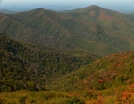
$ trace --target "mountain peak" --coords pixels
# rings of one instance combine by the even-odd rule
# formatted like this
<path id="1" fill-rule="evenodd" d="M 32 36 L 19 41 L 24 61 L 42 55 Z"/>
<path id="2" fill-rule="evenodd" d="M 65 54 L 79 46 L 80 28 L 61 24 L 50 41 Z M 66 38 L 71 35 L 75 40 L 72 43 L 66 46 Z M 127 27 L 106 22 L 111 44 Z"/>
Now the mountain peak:
<path id="1" fill-rule="evenodd" d="M 93 9 L 100 9 L 100 7 L 95 5 L 92 5 L 90 6 L 82 9 L 88 10 Z"/>
<path id="2" fill-rule="evenodd" d="M 92 5 L 87 8 L 100 8 L 100 7 L 96 5 Z"/>
<path id="3" fill-rule="evenodd" d="M 46 9 L 44 8 L 37 8 L 32 10 L 36 11 L 44 11 Z"/>

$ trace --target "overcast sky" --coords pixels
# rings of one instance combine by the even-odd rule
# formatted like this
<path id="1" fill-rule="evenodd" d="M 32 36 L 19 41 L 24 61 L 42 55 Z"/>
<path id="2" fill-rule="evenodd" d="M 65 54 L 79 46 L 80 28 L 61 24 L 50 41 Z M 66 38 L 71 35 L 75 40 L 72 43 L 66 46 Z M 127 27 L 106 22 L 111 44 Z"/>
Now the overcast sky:
<path id="1" fill-rule="evenodd" d="M 49 5 L 52 6 L 50 5 L 61 6 L 67 6 L 76 7 L 78 8 L 85 7 L 93 5 L 97 5 L 101 7 L 112 9 L 120 8 L 129 9 L 127 10 L 134 8 L 134 0 L 1 0 L 1 4 L 0 6 L 1 8 L 16 7 L 20 7 L 20 8 L 24 7 L 22 8 L 26 7 L 39 8 L 37 7 L 44 8 Z"/>

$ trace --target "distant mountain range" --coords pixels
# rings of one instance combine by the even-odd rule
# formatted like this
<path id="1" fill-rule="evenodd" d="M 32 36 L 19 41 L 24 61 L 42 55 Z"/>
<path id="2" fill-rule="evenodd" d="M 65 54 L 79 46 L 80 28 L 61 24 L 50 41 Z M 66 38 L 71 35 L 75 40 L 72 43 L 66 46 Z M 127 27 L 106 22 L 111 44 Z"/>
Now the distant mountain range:
<path id="1" fill-rule="evenodd" d="M 100 55 L 106 55 L 117 52 L 132 50 L 134 49 L 134 41 L 133 32 L 134 32 L 133 28 L 134 24 L 133 20 L 132 15 L 126 15 L 113 11 L 105 9 L 95 6 L 70 11 L 70 13 L 63 13 L 55 12 L 53 11 L 40 8 L 24 12 L 22 12 L 10 15 L 0 14 L 0 29 L 1 33 L 7 34 L 9 36 L 17 40 L 23 41 L 25 42 L 34 43 L 39 45 L 43 45 L 47 47 L 50 47 L 62 49 L 71 49 L 71 48 L 88 50 L 93 53 Z"/>
<path id="2" fill-rule="evenodd" d="M 125 15 L 121 13 L 114 11 L 112 11 L 108 9 L 100 8 L 97 6 L 94 5 L 92 6 L 85 8 L 73 10 L 69 12 L 70 15 L 76 18 L 80 18 L 81 19 L 89 22 L 93 22 L 103 26 L 107 28 L 119 31 L 126 32 L 132 32 L 132 33 L 134 32 L 133 28 L 134 24 L 131 19 L 130 19 L 128 15 Z"/>
<path id="3" fill-rule="evenodd" d="M 1 13 L 8 14 L 12 14 L 16 13 L 16 12 L 5 9 L 1 9 L 0 12 Z"/>
<path id="4" fill-rule="evenodd" d="M 133 96 L 134 92 L 134 31 L 134 15 L 132 14 L 127 15 L 106 9 L 94 5 L 89 7 L 85 8 L 78 9 L 60 12 L 55 12 L 50 10 L 39 8 L 28 11 L 11 14 L 0 13 L 0 82 L 0 101 L 2 104 L 11 103 L 38 103 L 46 102 L 59 104 L 59 102 L 70 104 L 134 104 L 134 98 Z M 6 96 L 10 93 L 7 92 L 10 91 L 11 96 Z M 11 91 L 17 91 L 16 93 L 11 93 Z M 59 91 L 60 93 L 52 92 L 54 91 Z M 26 90 L 27 94 L 25 91 L 18 91 L 19 90 Z M 44 91 L 38 92 L 40 90 Z M 46 91 L 43 93 L 41 92 Z"/>

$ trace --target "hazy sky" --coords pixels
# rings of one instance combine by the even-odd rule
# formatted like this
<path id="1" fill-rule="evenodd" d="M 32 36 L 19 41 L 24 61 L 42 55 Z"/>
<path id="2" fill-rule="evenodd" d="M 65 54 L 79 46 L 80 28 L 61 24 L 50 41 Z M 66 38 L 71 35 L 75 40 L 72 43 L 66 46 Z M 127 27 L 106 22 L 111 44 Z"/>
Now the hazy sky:
<path id="1" fill-rule="evenodd" d="M 21 2 L 25 3 L 29 3 L 27 2 L 32 3 L 30 2 L 34 3 L 33 2 L 39 3 L 37 2 L 48 3 L 58 3 L 63 2 L 61 3 L 70 2 L 76 2 L 74 3 L 79 2 L 130 2 L 134 1 L 134 0 L 2 0 L 3 2 L 8 3 L 23 3 Z"/>
<path id="2" fill-rule="evenodd" d="M 25 8 L 27 7 L 31 8 L 29 7 L 36 8 L 40 7 L 44 8 L 49 5 L 52 6 L 50 5 L 61 6 L 67 6 L 76 7 L 78 8 L 85 7 L 93 5 L 97 5 L 101 7 L 113 9 L 119 8 L 123 8 L 128 10 L 134 8 L 134 0 L 0 0 L 2 1 L 0 5 L 0 8 L 18 7 L 23 8 L 21 7 Z"/>
<path id="3" fill-rule="evenodd" d="M 119 5 L 124 4 L 125 6 L 125 4 L 129 5 L 127 4 L 131 5 L 134 4 L 134 0 L 2 0 L 2 4 L 5 5 L 10 4 L 14 5 L 18 4 L 16 5 L 28 4 L 32 4 L 30 5 L 35 4 L 37 4 L 39 7 L 39 4 L 42 4 L 41 7 L 44 3 L 44 5 L 46 4 L 55 5 L 53 4 L 58 5 L 69 5 L 73 6 L 82 5 L 110 5 L 111 3 L 111 7 L 113 5 Z"/>
<path id="4" fill-rule="evenodd" d="M 28 3 L 43 3 L 52 4 L 56 4 L 60 3 L 58 4 L 65 3 L 63 4 L 67 3 L 67 4 L 71 3 L 75 4 L 74 3 L 78 4 L 76 3 L 93 3 L 95 4 L 98 3 L 96 4 L 100 3 L 104 2 L 102 3 L 106 2 L 109 3 L 107 2 L 111 3 L 109 2 L 116 3 L 124 3 L 122 2 L 127 3 L 133 3 L 134 1 L 134 0 L 1 0 L 3 4 L 11 3 L 12 4 Z"/>

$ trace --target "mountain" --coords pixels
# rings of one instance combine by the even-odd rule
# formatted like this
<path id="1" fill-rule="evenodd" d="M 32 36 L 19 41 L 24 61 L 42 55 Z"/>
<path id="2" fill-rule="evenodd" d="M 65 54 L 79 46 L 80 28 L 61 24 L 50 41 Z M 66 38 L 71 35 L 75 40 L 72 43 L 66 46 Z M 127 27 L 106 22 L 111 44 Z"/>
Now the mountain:
<path id="1" fill-rule="evenodd" d="M 84 98 L 87 98 L 89 103 L 93 104 L 93 102 L 103 102 L 103 104 L 110 104 L 115 103 L 119 104 L 121 102 L 129 103 L 133 103 L 133 96 L 134 90 L 133 92 L 134 84 L 134 78 L 133 80 L 134 74 L 134 63 L 133 65 L 134 59 L 134 51 L 130 52 L 126 52 L 114 54 L 107 56 L 97 60 L 90 64 L 83 67 L 82 67 L 76 71 L 72 72 L 72 73 L 65 76 L 52 82 L 53 84 L 54 85 L 49 85 L 52 90 L 54 90 L 64 92 L 64 91 L 71 92 L 77 92 L 81 94 Z"/>
<path id="2" fill-rule="evenodd" d="M 1 62 L 0 69 L 0 92 L 5 91 L 14 91 L 22 89 L 34 90 L 38 90 L 47 89 L 45 85 L 46 85 L 46 82 L 50 82 L 49 81 L 67 74 L 79 68 L 79 67 L 89 63 L 98 58 L 100 57 L 93 55 L 92 55 L 88 52 L 81 51 L 75 50 L 63 50 L 65 51 L 49 49 L 40 50 L 34 46 L 27 44 L 21 43 L 13 40 L 1 34 L 0 35 L 0 64 Z"/>
<path id="3" fill-rule="evenodd" d="M 16 12 L 5 9 L 1 9 L 0 12 L 1 13 L 8 14 L 12 14 L 16 13 Z"/>
<path id="4" fill-rule="evenodd" d="M 43 46 L 57 49 L 78 49 L 90 51 L 92 53 L 103 56 L 106 55 L 118 52 L 127 51 L 133 50 L 134 48 L 133 23 L 134 23 L 130 18 L 125 15 L 109 10 L 100 8 L 95 6 L 93 6 L 83 9 L 79 9 L 72 13 L 66 13 L 68 14 L 56 12 L 49 10 L 40 8 L 24 12 L 22 12 L 10 15 L 0 14 L 0 32 L 6 34 L 10 37 L 16 40 L 18 40 L 24 42 L 32 43 Z M 96 15 L 100 15 L 96 18 L 102 17 L 102 12 L 99 11 L 101 11 L 105 12 L 104 18 L 105 17 L 110 16 L 114 14 L 115 20 L 117 21 L 120 19 L 123 23 L 124 25 L 118 25 L 119 29 L 116 29 L 112 28 L 113 23 L 113 19 L 109 20 L 110 19 L 107 19 L 106 24 L 106 26 L 104 22 L 100 23 L 98 19 L 97 21 L 94 17 L 86 15 L 87 18 L 92 18 L 91 22 L 83 18 L 79 18 L 74 16 L 76 14 L 80 15 L 82 13 L 86 13 L 90 14 L 91 10 L 95 10 L 95 12 L 100 12 Z M 107 25 L 108 21 L 112 21 L 109 24 L 108 23 Z M 125 23 L 128 22 L 128 25 Z"/>
<path id="5" fill-rule="evenodd" d="M 114 29 L 112 30 L 117 30 L 119 31 L 132 33 L 134 32 L 133 30 L 134 24 L 131 20 L 130 18 L 129 20 L 129 15 L 126 15 L 118 12 L 103 8 L 101 8 L 97 6 L 94 5 L 86 8 L 84 8 L 73 10 L 67 13 L 74 17 L 79 18 L 86 21 L 91 22 L 93 22 L 101 25 L 107 28 Z"/>
<path id="6" fill-rule="evenodd" d="M 74 72 L 69 75 L 65 76 L 66 77 L 59 79 L 61 80 L 59 83 L 63 82 L 63 81 L 67 83 L 58 84 L 60 86 L 59 90 L 67 90 L 69 86 L 71 88 L 72 88 L 71 90 L 89 89 L 102 90 L 119 87 L 120 86 L 125 86 L 134 83 L 134 78 L 133 80 L 134 74 L 134 69 L 133 71 L 134 65 L 133 66 L 134 56 L 134 52 L 122 52 L 124 53 L 113 54 L 102 58 L 97 60 L 94 62 L 86 66 L 85 66 Z"/>
<path id="7" fill-rule="evenodd" d="M 88 56 L 87 52 L 71 51 L 67 52 L 67 51 L 63 52 L 54 50 L 38 50 L 31 45 L 18 42 L 11 39 L 1 34 L 0 37 L 0 64 L 1 62 L 0 69 L 0 92 L 7 91 L 13 91 L 25 89 L 33 91 L 34 90 L 38 91 L 39 90 L 48 90 L 62 91 L 62 94 L 60 91 L 59 93 L 50 91 L 33 92 L 25 91 L 9 92 L 0 93 L 1 98 L 0 99 L 1 103 L 14 102 L 18 103 L 23 102 L 30 102 L 28 103 L 36 102 L 40 103 L 41 102 L 56 102 L 71 103 L 73 102 L 82 104 L 97 103 L 103 102 L 103 104 L 113 103 L 117 103 L 117 104 L 122 102 L 127 103 L 133 103 L 133 92 L 134 84 L 133 86 L 134 81 L 133 76 L 134 78 L 134 73 L 133 69 L 134 67 L 133 63 L 134 59 L 134 52 L 126 52 L 115 54 L 110 55 L 97 60 L 88 65 L 80 67 L 82 68 L 77 67 L 76 71 L 73 70 L 71 73 L 62 76 L 62 74 L 58 75 L 58 70 L 62 72 L 64 68 L 68 66 L 72 69 L 76 69 L 71 66 L 71 62 L 76 68 L 77 64 L 84 65 L 82 62 L 90 59 L 90 62 L 98 58 L 97 56 Z M 58 69 L 51 70 L 52 66 Z M 73 57 L 77 57 L 79 61 L 78 61 Z M 63 91 L 68 91 L 68 93 L 63 93 Z M 42 61 L 44 65 L 40 65 Z M 50 78 L 54 76 L 56 78 Z M 68 61 L 70 63 L 67 65 Z M 56 60 L 59 60 L 58 63 Z M 59 67 L 57 67 L 58 65 L 59 63 Z M 53 62 L 56 61 L 56 65 L 55 62 Z"/>
<path id="8" fill-rule="evenodd" d="M 134 74 L 134 51 L 128 51 L 130 50 L 134 50 L 134 40 L 133 19 L 133 15 L 126 15 L 113 11 L 95 6 L 70 11 L 66 11 L 66 13 L 59 12 L 55 12 L 50 10 L 40 8 L 24 12 L 17 13 L 13 14 L 6 14 L 0 13 L 0 32 L 3 34 L 0 34 L 0 102 L 2 103 L 38 103 L 53 103 L 60 104 L 58 103 L 69 104 L 130 104 L 134 104 L 134 78 L 133 80 Z M 97 55 L 105 56 L 100 58 L 101 57 Z"/>
<path id="9" fill-rule="evenodd" d="M 128 16 L 130 20 L 134 21 L 134 14 L 129 14 Z"/>

